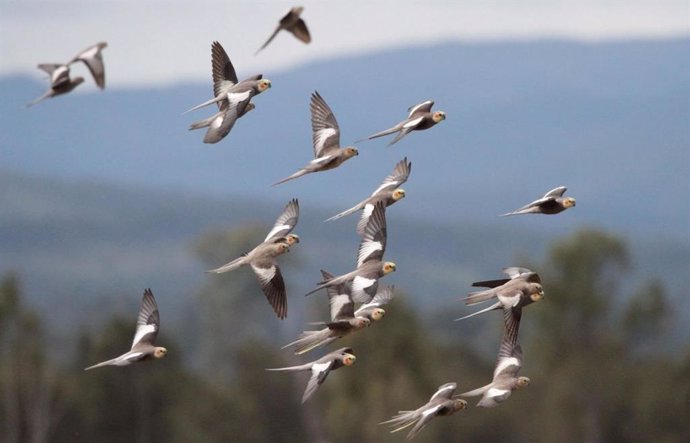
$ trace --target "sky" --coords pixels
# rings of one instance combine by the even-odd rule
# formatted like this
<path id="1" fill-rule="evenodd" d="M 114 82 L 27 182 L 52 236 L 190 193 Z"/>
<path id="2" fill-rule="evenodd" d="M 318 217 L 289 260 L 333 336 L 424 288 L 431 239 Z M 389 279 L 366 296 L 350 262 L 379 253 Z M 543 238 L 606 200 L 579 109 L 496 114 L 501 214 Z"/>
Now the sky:
<path id="1" fill-rule="evenodd" d="M 565 38 L 590 41 L 672 37 L 690 34 L 690 7 L 687 0 L 486 0 L 402 0 L 360 1 L 313 0 L 296 3 L 283 1 L 229 0 L 218 1 L 136 0 L 0 0 L 0 75 L 29 74 L 41 79 L 44 75 L 35 67 L 39 63 L 65 62 L 81 50 L 99 41 L 107 41 L 109 45 L 104 54 L 108 76 L 108 87 L 163 86 L 185 81 L 201 81 L 210 79 L 210 45 L 213 40 L 219 40 L 230 55 L 240 78 L 261 72 L 269 76 L 271 70 L 282 70 L 306 62 L 413 45 L 430 45 L 438 42 L 554 38 Z M 306 7 L 302 15 L 311 31 L 313 42 L 307 46 L 283 32 L 259 55 L 254 54 L 290 7 L 298 4 Z"/>

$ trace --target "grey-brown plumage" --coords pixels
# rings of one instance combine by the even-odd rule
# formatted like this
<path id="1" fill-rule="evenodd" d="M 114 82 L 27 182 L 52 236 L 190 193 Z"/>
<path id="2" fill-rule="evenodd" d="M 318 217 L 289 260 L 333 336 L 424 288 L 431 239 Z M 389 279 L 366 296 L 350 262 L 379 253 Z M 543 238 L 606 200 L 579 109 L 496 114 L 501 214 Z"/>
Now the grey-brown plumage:
<path id="1" fill-rule="evenodd" d="M 320 94 L 315 91 L 312 95 L 310 104 L 312 128 L 312 138 L 315 158 L 297 172 L 273 184 L 273 186 L 286 182 L 310 173 L 324 171 L 336 168 L 349 159 L 358 155 L 358 151 L 354 146 L 340 147 L 340 129 L 336 119 L 332 111 Z"/>
<path id="2" fill-rule="evenodd" d="M 408 117 L 401 122 L 390 128 L 367 137 L 367 138 L 357 141 L 369 140 L 398 132 L 397 136 L 387 145 L 389 146 L 396 143 L 412 131 L 429 129 L 442 121 L 446 119 L 446 114 L 442 111 L 438 111 L 432 112 L 431 109 L 434 104 L 433 100 L 429 100 L 414 106 L 408 108 Z"/>
<path id="3" fill-rule="evenodd" d="M 348 335 L 356 331 L 368 327 L 372 319 L 363 315 L 356 315 L 354 309 L 354 302 L 351 297 L 348 283 L 332 286 L 327 288 L 330 307 L 330 322 L 324 323 L 326 327 L 320 330 L 303 331 L 296 340 L 284 346 L 283 348 L 291 347 L 295 347 L 295 354 L 300 355 L 322 346 L 329 344 L 337 339 Z M 333 275 L 328 272 L 321 270 L 324 280 L 332 279 Z"/>
<path id="4" fill-rule="evenodd" d="M 284 319 L 287 314 L 287 302 L 285 284 L 279 267 L 276 262 L 276 257 L 289 251 L 290 246 L 299 242 L 299 236 L 290 233 L 297 223 L 299 214 L 298 199 L 293 199 L 288 203 L 263 242 L 249 252 L 238 258 L 227 263 L 220 267 L 206 272 L 219 274 L 234 270 L 242 266 L 249 265 L 257 276 L 263 292 L 279 318 Z"/>
<path id="5" fill-rule="evenodd" d="M 217 113 L 206 119 L 191 124 L 189 130 L 208 128 L 203 140 L 206 143 L 216 143 L 224 138 L 231 130 L 236 120 L 255 108 L 255 104 L 251 100 L 251 96 L 246 103 L 241 99 L 236 103 L 231 103 L 227 98 L 229 93 L 235 98 L 241 98 L 240 92 L 242 88 L 231 90 L 239 83 L 234 66 L 223 47 L 218 41 L 213 41 L 212 46 L 212 72 L 214 99 L 221 98 L 216 103 L 219 109 Z M 245 86 L 263 80 L 261 74 L 245 80 Z M 255 95 L 261 92 L 256 92 Z"/>
<path id="6" fill-rule="evenodd" d="M 441 416 L 449 416 L 467 407 L 467 401 L 452 397 L 456 389 L 456 383 L 446 383 L 438 388 L 427 403 L 415 410 L 401 411 L 391 419 L 380 423 L 381 424 L 388 424 L 394 428 L 391 433 L 397 432 L 410 426 L 415 425 L 407 435 L 406 440 L 412 440 L 434 417 Z"/>
<path id="7" fill-rule="evenodd" d="M 303 11 L 304 7 L 298 6 L 300 7 L 294 7 L 282 18 L 274 31 L 267 41 L 256 51 L 255 55 L 265 48 L 276 36 L 282 29 L 292 33 L 297 39 L 307 44 L 311 42 L 311 37 L 305 22 L 300 17 L 300 15 Z"/>
<path id="8" fill-rule="evenodd" d="M 371 321 L 377 321 L 384 317 L 385 313 L 383 307 L 393 299 L 395 294 L 395 287 L 391 285 L 378 290 L 373 298 L 367 303 L 361 305 L 354 313 L 355 317 L 363 317 L 368 319 Z"/>
<path id="9" fill-rule="evenodd" d="M 490 280 L 473 283 L 473 286 L 486 287 L 491 288 L 471 293 L 465 298 L 466 305 L 470 306 L 496 298 L 497 300 L 493 305 L 481 310 L 460 318 L 458 320 L 469 318 L 489 311 L 508 308 L 523 307 L 544 298 L 544 293 L 540 278 L 538 274 L 526 268 L 512 267 L 504 268 L 503 272 L 510 277 L 507 279 Z"/>
<path id="10" fill-rule="evenodd" d="M 503 308 L 504 318 L 504 332 L 493 377 L 492 382 L 480 388 L 460 394 L 462 397 L 483 396 L 476 406 L 489 408 L 497 406 L 508 398 L 514 390 L 530 385 L 529 377 L 518 376 L 522 363 L 523 356 L 521 347 L 518 342 L 518 332 L 522 311 L 521 307 Z"/>
<path id="11" fill-rule="evenodd" d="M 514 211 L 500 215 L 503 216 L 530 214 L 557 214 L 567 209 L 576 205 L 576 200 L 571 197 L 563 197 L 563 195 L 567 189 L 565 186 L 560 186 L 546 193 L 543 197 L 528 204 Z"/>
<path id="12" fill-rule="evenodd" d="M 111 365 L 118 366 L 125 366 L 135 362 L 144 361 L 154 358 L 159 359 L 164 357 L 167 353 L 167 349 L 163 347 L 157 347 L 154 345 L 157 334 L 160 327 L 160 317 L 156 301 L 150 289 L 146 289 L 143 296 L 137 320 L 136 332 L 132 344 L 130 351 L 116 358 L 96 364 L 85 369 L 88 370 L 99 367 Z"/>
<path id="13" fill-rule="evenodd" d="M 350 282 L 352 298 L 356 303 L 369 303 L 376 293 L 378 288 L 378 279 L 396 270 L 395 263 L 382 261 L 385 250 L 387 233 L 385 214 L 385 207 L 383 202 L 379 202 L 375 207 L 367 225 L 359 247 L 357 262 L 357 268 L 353 271 L 330 279 L 326 279 L 318 283 L 317 287 L 305 295 L 311 294 L 321 289 Z"/>
<path id="14" fill-rule="evenodd" d="M 269 371 L 278 371 L 291 372 L 310 371 L 311 375 L 302 398 L 302 403 L 305 403 L 314 393 L 317 389 L 325 380 L 330 372 L 345 366 L 351 366 L 356 362 L 356 358 L 351 348 L 345 347 L 332 352 L 312 362 L 301 365 L 281 368 L 267 369 Z"/>
<path id="15" fill-rule="evenodd" d="M 39 64 L 38 68 L 49 74 L 51 83 L 49 89 L 41 96 L 24 106 L 28 108 L 46 99 L 68 93 L 85 81 L 82 77 L 69 78 L 70 70 L 69 65 L 61 64 Z"/>
<path id="16" fill-rule="evenodd" d="M 335 220 L 361 210 L 362 214 L 357 225 L 357 234 L 362 235 L 375 206 L 380 201 L 384 202 L 387 207 L 404 198 L 406 194 L 404 189 L 398 187 L 406 182 L 411 171 L 411 164 L 406 157 L 396 164 L 391 174 L 386 177 L 376 190 L 372 193 L 370 197 L 360 202 L 351 208 L 336 215 L 326 220 L 327 221 Z"/>
<path id="17" fill-rule="evenodd" d="M 105 89 L 105 69 L 102 55 L 102 51 L 108 46 L 106 42 L 100 42 L 91 46 L 77 54 L 68 64 L 72 64 L 78 61 L 82 62 L 87 66 L 93 77 L 95 82 L 100 89 Z"/>

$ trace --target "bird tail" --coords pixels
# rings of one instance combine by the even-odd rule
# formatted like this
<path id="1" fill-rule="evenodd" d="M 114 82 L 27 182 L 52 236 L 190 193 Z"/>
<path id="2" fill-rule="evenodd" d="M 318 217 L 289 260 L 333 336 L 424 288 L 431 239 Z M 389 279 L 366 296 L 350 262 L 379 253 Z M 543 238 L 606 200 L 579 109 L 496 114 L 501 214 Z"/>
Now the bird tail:
<path id="1" fill-rule="evenodd" d="M 217 114 L 213 115 L 213 116 L 206 119 L 195 122 L 191 124 L 188 130 L 192 130 L 204 128 L 210 126 L 210 125 L 214 119 L 219 115 Z"/>
<path id="2" fill-rule="evenodd" d="M 182 113 L 186 114 L 190 112 L 201 108 L 209 105 L 226 99 L 225 95 L 222 94 L 218 96 L 213 98 L 190 109 Z"/>
<path id="3" fill-rule="evenodd" d="M 418 420 L 419 416 L 418 411 L 415 410 L 411 411 L 399 411 L 398 415 L 396 415 L 389 420 L 378 423 L 381 424 L 387 424 L 394 429 L 390 431 L 392 433 L 397 432 L 410 426 Z"/>
<path id="4" fill-rule="evenodd" d="M 319 347 L 324 346 L 334 341 L 337 337 L 331 337 L 331 330 L 327 328 L 317 331 L 305 331 L 300 334 L 299 338 L 283 347 L 282 349 L 294 346 L 296 355 L 301 355 Z"/>
<path id="5" fill-rule="evenodd" d="M 493 310 L 502 309 L 502 304 L 500 301 L 486 308 L 481 310 L 465 316 L 457 319 L 454 321 L 457 321 L 469 318 L 483 313 L 488 312 Z"/>
<path id="6" fill-rule="evenodd" d="M 355 143 L 358 143 L 364 141 L 369 140 L 387 135 L 391 134 L 400 130 L 400 126 L 395 126 L 380 132 L 374 134 L 367 137 L 366 138 L 355 141 Z"/>
<path id="7" fill-rule="evenodd" d="M 218 274 L 223 273 L 234 270 L 245 264 L 245 256 L 242 256 L 218 268 L 206 271 L 208 273 L 214 273 Z"/>
<path id="8" fill-rule="evenodd" d="M 300 177 L 310 172 L 304 169 L 300 169 L 300 170 L 293 174 L 277 182 L 272 184 L 271 186 L 275 186 Z"/>
<path id="9" fill-rule="evenodd" d="M 108 360 L 91 366 L 84 369 L 86 371 L 96 368 L 104 366 L 115 365 L 118 359 L 119 358 L 113 358 L 115 359 Z"/>
<path id="10" fill-rule="evenodd" d="M 493 289 L 486 290 L 478 291 L 468 294 L 465 298 L 465 304 L 471 306 L 491 299 L 496 295 L 496 291 Z"/>
<path id="11" fill-rule="evenodd" d="M 30 102 L 25 105 L 25 108 L 28 108 L 46 99 L 50 96 L 50 93 L 48 92 L 46 93 L 34 100 Z"/>
<path id="12" fill-rule="evenodd" d="M 302 371 L 311 370 L 311 365 L 312 364 L 308 363 L 306 364 L 288 367 L 278 368 L 268 368 L 265 370 L 269 371 L 288 372 L 295 372 Z"/>
<path id="13" fill-rule="evenodd" d="M 349 215 L 358 211 L 358 210 L 362 209 L 363 205 L 362 202 L 361 202 L 356 205 L 340 213 L 325 220 L 325 222 L 336 220 L 345 216 Z"/>
<path id="14" fill-rule="evenodd" d="M 484 393 L 490 389 L 491 385 L 492 384 L 488 384 L 486 385 L 481 387 L 464 393 L 459 394 L 458 396 L 465 397 L 470 397 L 483 395 Z"/>

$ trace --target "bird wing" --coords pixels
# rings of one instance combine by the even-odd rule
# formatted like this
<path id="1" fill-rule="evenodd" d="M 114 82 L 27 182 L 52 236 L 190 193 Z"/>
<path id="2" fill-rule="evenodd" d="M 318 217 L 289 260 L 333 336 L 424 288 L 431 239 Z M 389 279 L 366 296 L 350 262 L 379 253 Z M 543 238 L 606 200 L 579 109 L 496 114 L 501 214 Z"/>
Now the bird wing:
<path id="1" fill-rule="evenodd" d="M 392 285 L 385 287 L 377 292 L 370 302 L 366 303 L 362 305 L 355 311 L 354 316 L 358 316 L 359 313 L 363 312 L 368 309 L 381 307 L 389 303 L 393 299 L 394 295 L 394 291 L 395 287 Z"/>
<path id="2" fill-rule="evenodd" d="M 307 44 L 311 42 L 311 37 L 308 29 L 304 20 L 300 18 L 295 24 L 294 26 L 288 29 L 293 35 L 301 41 Z"/>
<path id="3" fill-rule="evenodd" d="M 371 195 L 372 197 L 381 192 L 388 190 L 393 190 L 397 188 L 402 184 L 406 182 L 411 171 L 411 163 L 405 158 L 396 164 L 391 174 L 388 175 L 379 186 Z"/>
<path id="4" fill-rule="evenodd" d="M 354 303 L 351 298 L 349 286 L 345 283 L 327 287 L 327 293 L 329 298 L 330 312 L 330 317 L 332 322 L 354 317 Z M 324 281 L 332 280 L 335 276 L 327 271 L 321 270 Z"/>
<path id="5" fill-rule="evenodd" d="M 357 263 L 358 268 L 368 261 L 375 260 L 381 260 L 385 252 L 387 232 L 385 213 L 385 207 L 383 202 L 379 202 L 375 207 L 368 221 L 359 247 Z"/>
<path id="6" fill-rule="evenodd" d="M 545 199 L 553 199 L 564 196 L 562 195 L 567 191 L 567 187 L 564 186 L 560 186 L 547 192 L 542 198 Z"/>
<path id="7" fill-rule="evenodd" d="M 429 402 L 440 399 L 451 399 L 457 387 L 456 383 L 450 382 L 440 386 L 430 399 Z"/>
<path id="8" fill-rule="evenodd" d="M 311 113 L 312 133 L 314 152 L 315 157 L 320 157 L 333 148 L 340 148 L 340 130 L 336 119 L 332 111 L 325 101 L 316 90 L 311 97 L 310 109 Z"/>
<path id="9" fill-rule="evenodd" d="M 217 40 L 212 43 L 212 74 L 214 93 L 214 98 L 228 91 L 233 86 L 238 83 L 236 72 L 226 52 L 222 46 Z M 222 105 L 219 102 L 219 107 Z"/>
<path id="10" fill-rule="evenodd" d="M 426 113 L 430 112 L 433 105 L 434 105 L 434 101 L 430 100 L 425 101 L 425 102 L 412 106 L 408 110 L 408 118 L 412 118 L 417 116 L 417 115 Z"/>
<path id="11" fill-rule="evenodd" d="M 251 266 L 259 281 L 262 290 L 279 319 L 284 319 L 287 314 L 287 302 L 285 284 L 280 269 L 272 259 L 263 261 L 251 263 Z"/>
<path id="12" fill-rule="evenodd" d="M 504 332 L 499 351 L 496 366 L 494 372 L 494 380 L 502 374 L 516 375 L 520 370 L 522 363 L 522 349 L 518 342 L 518 338 L 519 326 L 522 312 L 521 308 L 504 308 Z"/>
<path id="13" fill-rule="evenodd" d="M 105 73 L 103 60 L 101 51 L 108 45 L 104 42 L 100 42 L 84 50 L 74 57 L 68 64 L 71 64 L 77 61 L 81 61 L 86 64 L 94 79 L 97 85 L 100 89 L 104 89 L 105 85 Z"/>
<path id="14" fill-rule="evenodd" d="M 299 204 L 297 199 L 293 199 L 288 202 L 283 211 L 277 219 L 274 225 L 263 242 L 267 242 L 289 234 L 297 224 L 299 216 Z"/>
<path id="15" fill-rule="evenodd" d="M 160 317 L 156 301 L 151 290 L 146 288 L 143 297 L 137 320 L 136 332 L 132 344 L 132 350 L 139 344 L 147 344 L 153 346 L 160 326 Z"/>
<path id="16" fill-rule="evenodd" d="M 312 374 L 308 382 L 304 393 L 302 399 L 302 403 L 306 402 L 314 393 L 318 388 L 325 380 L 329 373 L 335 361 L 331 359 L 329 361 L 321 363 L 314 363 L 311 368 Z"/>

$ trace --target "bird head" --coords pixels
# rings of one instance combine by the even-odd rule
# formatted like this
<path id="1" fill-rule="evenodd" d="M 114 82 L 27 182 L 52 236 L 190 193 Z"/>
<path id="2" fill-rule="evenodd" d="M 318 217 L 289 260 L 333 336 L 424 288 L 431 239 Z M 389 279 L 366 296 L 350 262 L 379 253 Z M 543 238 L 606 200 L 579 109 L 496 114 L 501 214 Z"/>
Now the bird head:
<path id="1" fill-rule="evenodd" d="M 516 388 L 523 388 L 529 386 L 529 385 L 531 382 L 531 381 L 528 377 L 522 376 L 520 377 L 519 377 L 516 384 Z"/>
<path id="2" fill-rule="evenodd" d="M 73 83 L 75 87 L 80 84 L 84 82 L 84 78 L 79 76 L 72 79 L 72 83 Z"/>
<path id="3" fill-rule="evenodd" d="M 385 316 L 385 310 L 381 308 L 377 308 L 373 310 L 371 314 L 371 318 L 375 321 L 377 321 L 381 319 Z"/>
<path id="4" fill-rule="evenodd" d="M 397 201 L 405 197 L 406 195 L 405 190 L 401 188 L 398 188 L 394 190 L 392 194 L 392 199 L 395 201 Z"/>
<path id="5" fill-rule="evenodd" d="M 462 399 L 454 399 L 453 402 L 453 410 L 454 412 L 462 410 L 466 408 L 467 406 L 467 401 L 466 401 Z"/>
<path id="6" fill-rule="evenodd" d="M 292 245 L 300 242 L 300 239 L 298 235 L 294 234 L 288 234 L 285 238 L 286 243 L 290 246 L 292 246 Z"/>
<path id="7" fill-rule="evenodd" d="M 347 366 L 351 366 L 355 363 L 356 359 L 355 355 L 349 353 L 345 353 L 342 358 L 342 360 L 343 364 Z"/>
<path id="8" fill-rule="evenodd" d="M 262 79 L 258 81 L 257 86 L 259 93 L 263 92 L 270 88 L 271 88 L 271 81 L 268 79 Z"/>
<path id="9" fill-rule="evenodd" d="M 436 123 L 438 123 L 446 119 L 446 115 L 445 112 L 441 111 L 435 111 L 432 116 L 432 120 Z"/>
<path id="10" fill-rule="evenodd" d="M 544 297 L 544 292 L 542 286 L 539 284 L 533 284 L 533 287 L 530 293 L 530 299 L 534 302 L 541 301 Z"/>
<path id="11" fill-rule="evenodd" d="M 277 251 L 279 254 L 283 254 L 284 253 L 289 252 L 290 245 L 287 243 L 282 243 L 282 242 L 277 244 Z"/>
<path id="12" fill-rule="evenodd" d="M 165 357 L 167 354 L 167 349 L 164 347 L 156 347 L 153 354 L 155 358 L 159 359 Z"/>
<path id="13" fill-rule="evenodd" d="M 352 146 L 347 146 L 349 147 L 344 148 L 344 155 L 346 158 L 350 158 L 358 155 L 358 149 Z"/>
<path id="14" fill-rule="evenodd" d="M 290 12 L 293 14 L 299 15 L 303 12 L 304 8 L 305 7 L 300 6 L 297 6 L 290 9 L 292 10 Z"/>
<path id="15" fill-rule="evenodd" d="M 568 197 L 563 200 L 563 203 L 562 203 L 565 208 L 568 208 L 576 206 L 576 201 L 575 199 L 571 197 Z"/>
<path id="16" fill-rule="evenodd" d="M 383 271 L 384 275 L 395 271 L 396 269 L 396 264 L 393 262 L 385 262 L 383 265 Z"/>

